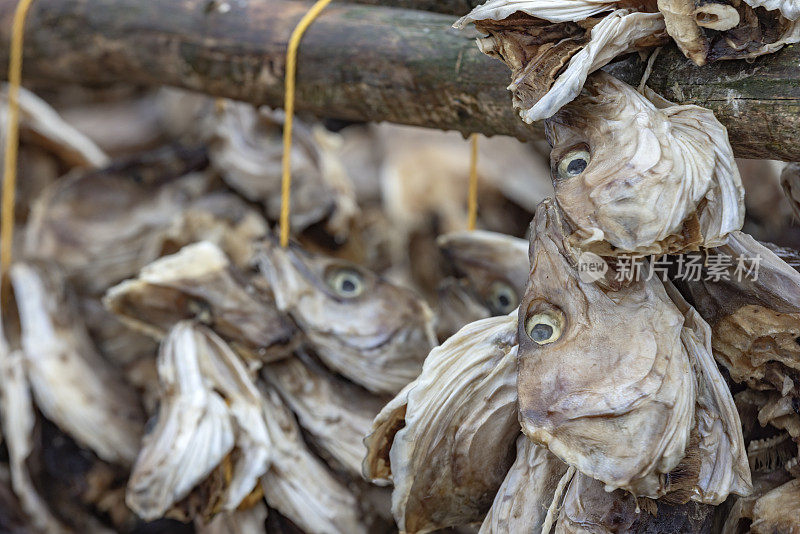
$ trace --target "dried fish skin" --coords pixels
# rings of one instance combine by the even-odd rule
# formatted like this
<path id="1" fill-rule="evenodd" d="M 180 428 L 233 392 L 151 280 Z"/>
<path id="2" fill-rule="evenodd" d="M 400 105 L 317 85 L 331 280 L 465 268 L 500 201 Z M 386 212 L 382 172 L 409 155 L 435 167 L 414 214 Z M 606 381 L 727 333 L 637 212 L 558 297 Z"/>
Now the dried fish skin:
<path id="1" fill-rule="evenodd" d="M 800 479 L 795 479 L 770 491 L 756 500 L 753 509 L 753 520 L 750 531 L 754 534 L 769 534 L 778 532 L 793 533 L 800 531 L 800 483 Z"/>
<path id="2" fill-rule="evenodd" d="M 525 434 L 517 438 L 517 456 L 496 495 L 492 507 L 481 525 L 480 534 L 497 534 L 513 532 L 541 532 L 550 506 L 560 481 L 565 474 L 568 466 L 546 449 L 534 443 Z"/>
<path id="3" fill-rule="evenodd" d="M 454 23 L 454 28 L 463 29 L 470 23 L 485 20 L 503 20 L 519 12 L 555 23 L 579 21 L 606 11 L 612 11 L 622 2 L 617 0 L 488 0 Z"/>
<path id="4" fill-rule="evenodd" d="M 260 384 L 264 417 L 274 444 L 268 469 L 261 479 L 261 485 L 269 505 L 287 517 L 304 531 L 310 534 L 327 534 L 331 533 L 356 534 L 367 533 L 361 521 L 357 499 L 347 486 L 337 480 L 323 463 L 309 451 L 303 440 L 299 427 L 290 410 L 283 404 L 278 393 L 264 384 Z"/>
<path id="5" fill-rule="evenodd" d="M 66 285 L 66 281 L 57 267 L 40 262 L 27 262 L 14 264 L 9 272 L 19 313 L 22 333 L 21 342 L 27 369 L 27 375 L 37 405 L 44 415 L 59 426 L 79 443 L 95 452 L 101 459 L 122 465 L 130 465 L 136 457 L 144 420 L 136 393 L 118 374 L 116 369 L 99 355 L 77 313 L 77 304 Z"/>
<path id="6" fill-rule="evenodd" d="M 663 16 L 659 13 L 638 12 L 628 9 L 616 9 L 609 14 L 575 22 L 575 20 L 554 22 L 517 13 L 502 19 L 475 20 L 477 30 L 489 36 L 477 40 L 481 51 L 506 63 L 512 71 L 512 82 L 508 88 L 512 93 L 514 107 L 526 123 L 549 118 L 566 104 L 578 96 L 589 74 L 597 70 L 619 55 L 658 44 L 665 38 Z"/>
<path id="7" fill-rule="evenodd" d="M 743 0 L 753 8 L 762 7 L 768 10 L 779 10 L 783 16 L 790 20 L 798 20 L 800 17 L 800 5 L 794 0 Z"/>
<path id="8" fill-rule="evenodd" d="M 667 31 L 676 43 L 682 52 L 698 66 L 703 66 L 706 62 L 710 46 L 701 27 L 697 23 L 695 19 L 695 12 L 696 4 L 694 0 L 658 0 L 659 11 L 663 14 Z"/>
<path id="9" fill-rule="evenodd" d="M 493 316 L 492 312 L 476 294 L 471 286 L 465 279 L 446 278 L 442 281 L 437 289 L 436 326 L 436 335 L 439 340 L 443 341 L 450 337 L 466 324 L 482 319 Z"/>
<path id="10" fill-rule="evenodd" d="M 25 358 L 20 349 L 11 349 L 2 332 L 0 332 L 0 407 L 0 414 L 5 442 L 8 452 L 11 475 L 12 489 L 19 499 L 21 507 L 35 529 L 41 532 L 61 534 L 69 531 L 52 513 L 47 504 L 36 489 L 26 463 L 33 450 L 33 436 L 35 421 L 34 406 L 25 371 Z"/>
<path id="11" fill-rule="evenodd" d="M 610 492 L 606 491 L 602 483 L 578 472 L 571 480 L 564 496 L 562 506 L 555 524 L 554 534 L 604 533 L 637 531 L 635 527 L 648 513 L 647 511 L 638 511 L 637 500 L 632 494 L 621 490 Z"/>
<path id="12" fill-rule="evenodd" d="M 520 117 L 528 124 L 551 117 L 565 105 L 575 99 L 580 93 L 589 75 L 602 67 L 618 56 L 644 48 L 639 43 L 648 45 L 659 42 L 659 37 L 664 30 L 664 22 L 660 14 L 632 12 L 622 9 L 613 12 L 590 29 L 586 45 L 572 56 L 563 73 L 559 74 L 546 94 L 528 109 L 520 109 Z M 515 78 L 512 87 L 518 82 Z"/>
<path id="13" fill-rule="evenodd" d="M 505 315 L 516 309 L 526 284 L 529 270 L 528 259 L 528 244 L 526 240 L 499 233 L 480 230 L 447 233 L 437 238 L 437 243 L 443 255 L 458 277 L 465 279 L 484 305 L 491 310 L 492 315 Z"/>
<path id="14" fill-rule="evenodd" d="M 373 420 L 384 404 L 382 399 L 330 372 L 302 351 L 297 351 L 293 357 L 265 365 L 261 372 L 262 378 L 274 388 L 297 416 L 300 424 L 317 447 L 356 477 L 360 478 L 364 451 L 363 439 L 369 432 Z"/>
<path id="15" fill-rule="evenodd" d="M 245 269 L 250 266 L 255 252 L 255 243 L 268 236 L 269 230 L 267 222 L 260 213 L 249 205 L 239 196 L 222 191 L 215 191 L 199 198 L 188 206 L 165 232 L 162 252 L 167 253 L 174 252 L 187 245 L 201 241 L 208 241 L 218 245 L 238 268 Z"/>
<path id="16" fill-rule="evenodd" d="M 740 229 L 744 219 L 744 192 L 725 129 L 708 110 L 692 105 L 673 105 L 652 92 L 642 95 L 626 84 L 604 73 L 598 73 L 589 80 L 580 97 L 568 105 L 546 123 L 546 131 L 552 147 L 551 160 L 556 200 L 575 232 L 570 238 L 575 247 L 605 256 L 624 254 L 639 255 L 681 252 L 722 245 L 730 232 Z"/>
<path id="17" fill-rule="evenodd" d="M 781 173 L 781 184 L 787 199 L 796 218 L 800 219 L 800 163 L 787 163 Z"/>
<path id="18" fill-rule="evenodd" d="M 425 357 L 436 342 L 433 327 L 433 314 L 427 305 L 410 290 L 390 283 L 370 271 L 348 262 L 310 253 L 293 244 L 284 249 L 271 239 L 264 241 L 256 261 L 280 311 L 291 316 L 305 335 L 309 344 L 327 367 L 375 393 L 395 393 L 418 375 Z"/>
<path id="19" fill-rule="evenodd" d="M 234 349 L 251 359 L 259 361 L 269 361 L 285 357 L 291 350 L 295 333 L 294 327 L 275 308 L 270 296 L 259 291 L 247 283 L 245 275 L 236 268 L 219 248 L 211 242 L 203 241 L 184 247 L 174 254 L 162 257 L 144 267 L 134 279 L 125 281 L 109 289 L 103 300 L 104 305 L 132 327 L 159 339 L 179 320 L 196 319 L 212 327 L 215 332 L 231 343 Z"/>
<path id="20" fill-rule="evenodd" d="M 197 520 L 195 523 L 195 532 L 199 534 L 264 534 L 264 525 L 268 515 L 268 510 L 266 505 L 262 500 L 250 508 L 223 513 L 217 515 L 207 524 L 203 524 Z"/>
<path id="21" fill-rule="evenodd" d="M 695 309 L 690 306 L 670 282 L 666 282 L 666 291 L 685 318 L 681 339 L 697 379 L 695 421 L 699 442 L 700 469 L 698 479 L 694 485 L 692 498 L 700 502 L 719 505 L 732 493 L 739 495 L 748 495 L 753 491 L 748 458 L 743 436 L 740 417 L 729 389 L 714 360 L 712 352 L 712 330 Z"/>
<path id="22" fill-rule="evenodd" d="M 622 488 L 642 496 L 660 497 L 664 490 L 660 477 L 674 469 L 685 455 L 693 422 L 696 387 L 692 369 L 681 342 L 684 317 L 669 298 L 660 279 L 639 280 L 617 291 L 604 291 L 600 286 L 580 280 L 565 248 L 565 230 L 555 202 L 545 200 L 537 211 L 532 226 L 530 257 L 532 267 L 527 288 L 520 307 L 518 375 L 519 417 L 523 432 L 535 442 L 548 447 L 551 452 L 586 475 L 603 481 L 609 489 Z"/>
<path id="23" fill-rule="evenodd" d="M 516 419 L 515 367 L 516 355 L 516 317 L 502 316 L 481 320 L 466 326 L 440 346 L 432 350 L 419 377 L 408 385 L 380 413 L 373 424 L 373 431 L 365 440 L 368 451 L 364 466 L 365 477 L 372 480 L 390 477 L 394 483 L 392 510 L 399 529 L 408 532 L 427 532 L 445 527 L 479 521 L 491 506 L 494 493 L 500 486 L 513 460 L 514 442 L 519 434 L 519 425 Z"/>
<path id="24" fill-rule="evenodd" d="M 253 489 L 267 468 L 272 442 L 263 418 L 260 394 L 239 357 L 211 330 L 187 320 L 175 325 L 164 340 L 159 352 L 158 367 L 161 401 L 156 426 L 144 439 L 142 448 L 128 483 L 126 502 L 140 517 L 149 520 L 161 517 L 175 504 L 186 496 L 226 459 L 236 446 L 239 451 L 222 498 L 222 510 L 233 511 Z"/>
<path id="25" fill-rule="evenodd" d="M 163 231 L 170 226 L 184 207 L 207 191 L 209 179 L 206 175 L 191 172 L 206 164 L 204 155 L 195 151 L 161 151 L 92 172 L 72 172 L 46 188 L 33 205 L 25 237 L 24 256 L 58 262 L 78 290 L 83 294 L 100 295 L 110 286 L 135 274 L 140 268 L 161 255 Z"/>
<path id="26" fill-rule="evenodd" d="M 67 166 L 88 168 L 103 167 L 109 163 L 109 158 L 93 141 L 66 122 L 61 117 L 52 107 L 33 93 L 20 86 L 17 99 L 19 106 L 21 134 L 35 143 L 56 154 Z M 0 112 L 0 123 L 5 131 L 7 120 L 8 84 L 4 83 L 0 85 L 0 99 L 3 103 Z"/>
<path id="27" fill-rule="evenodd" d="M 677 285 L 711 326 L 713 333 L 712 341 L 715 359 L 728 371 L 735 382 L 744 383 L 756 390 L 772 389 L 800 397 L 800 347 L 795 340 L 800 334 L 800 274 L 770 250 L 743 232 L 733 232 L 725 246 L 715 248 L 708 253 L 727 261 L 727 267 L 720 263 L 727 277 L 716 280 L 708 276 L 708 270 L 704 269 L 697 280 L 677 280 Z M 759 258 L 756 279 L 746 273 L 735 274 L 738 262 L 737 258 L 752 259 Z M 751 265 L 745 264 L 743 268 L 748 269 Z M 787 377 L 791 383 L 787 389 Z"/>
<path id="28" fill-rule="evenodd" d="M 226 101 L 218 110 L 209 144 L 211 165 L 219 171 L 226 183 L 249 200 L 263 203 L 270 220 L 278 220 L 280 210 L 280 197 L 283 113 L 259 109 L 244 103 Z M 292 198 L 291 227 L 297 232 L 326 219 L 325 228 L 338 238 L 346 238 L 351 223 L 358 211 L 352 186 L 338 154 L 342 140 L 337 135 L 320 128 L 312 128 L 295 118 L 294 127 L 294 141 L 291 154 L 292 176 Z"/>

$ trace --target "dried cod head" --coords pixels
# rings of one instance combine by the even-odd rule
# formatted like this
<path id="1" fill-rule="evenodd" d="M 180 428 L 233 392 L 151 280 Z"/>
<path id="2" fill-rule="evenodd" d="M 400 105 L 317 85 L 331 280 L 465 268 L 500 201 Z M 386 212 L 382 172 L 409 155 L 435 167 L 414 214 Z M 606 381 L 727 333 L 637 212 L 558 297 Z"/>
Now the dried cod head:
<path id="1" fill-rule="evenodd" d="M 796 218 L 800 220 L 800 163 L 789 163 L 783 168 L 780 178 L 783 189 L 793 212 Z"/>
<path id="2" fill-rule="evenodd" d="M 656 498 L 667 494 L 674 501 L 720 502 L 729 494 L 749 491 L 749 475 L 738 417 L 733 406 L 733 401 L 710 357 L 707 326 L 687 308 L 677 307 L 659 279 L 637 280 L 616 291 L 580 279 L 565 245 L 566 233 L 555 203 L 545 201 L 532 222 L 531 271 L 527 290 L 520 306 L 518 384 L 520 419 L 524 433 L 588 476 L 602 481 L 610 491 L 621 487 L 638 495 Z"/>
<path id="3" fill-rule="evenodd" d="M 138 398 L 132 387 L 123 380 L 118 369 L 101 357 L 94 346 L 78 314 L 77 301 L 71 293 L 61 272 L 56 266 L 39 261 L 13 264 L 10 275 L 21 326 L 21 344 L 24 357 L 27 377 L 37 405 L 43 414 L 76 440 L 81 445 L 93 451 L 103 460 L 125 466 L 130 465 L 137 455 L 144 422 Z"/>
<path id="4" fill-rule="evenodd" d="M 361 477 L 361 466 L 364 455 L 363 439 L 369 432 L 373 420 L 385 403 L 382 399 L 330 372 L 307 354 L 298 350 L 293 357 L 265 365 L 261 372 L 262 378 L 273 387 L 297 416 L 302 427 L 319 450 L 357 477 Z"/>
<path id="5" fill-rule="evenodd" d="M 249 200 L 263 203 L 270 220 L 277 220 L 280 212 L 280 201 L 283 116 L 281 112 L 259 109 L 244 103 L 225 101 L 217 110 L 217 116 L 209 144 L 211 162 L 230 186 Z M 325 131 L 322 127 L 312 128 L 295 118 L 291 156 L 292 176 L 292 208 L 290 217 L 292 229 L 298 232 L 325 219 L 325 228 L 337 238 L 346 239 L 352 221 L 358 213 L 352 186 L 338 154 L 341 143 L 338 135 Z"/>
<path id="6" fill-rule="evenodd" d="M 159 339 L 177 322 L 184 319 L 195 319 L 211 327 L 215 332 L 228 341 L 235 350 L 253 360 L 268 361 L 284 357 L 292 350 L 295 328 L 277 311 L 270 295 L 259 291 L 248 282 L 246 274 L 236 268 L 217 246 L 207 241 L 202 241 L 183 248 L 174 254 L 160 258 L 142 269 L 136 278 L 121 283 L 109 289 L 103 303 L 129 325 Z"/>
<path id="7" fill-rule="evenodd" d="M 183 208 L 207 190 L 209 181 L 206 175 L 191 172 L 205 165 L 205 155 L 196 151 L 161 150 L 96 171 L 73 172 L 47 187 L 34 204 L 25 236 L 25 256 L 57 261 L 81 293 L 99 295 L 111 285 L 133 275 L 142 267 L 160 256 L 163 244 L 163 231 L 170 226 Z"/>
<path id="8" fill-rule="evenodd" d="M 673 105 L 652 92 L 642 95 L 633 88 L 605 73 L 599 73 L 589 81 L 580 97 L 564 108 L 546 123 L 546 131 L 552 147 L 551 164 L 556 199 L 575 233 L 569 238 L 576 247 L 606 256 L 622 254 L 643 255 L 685 251 L 724 244 L 727 234 L 742 227 L 744 217 L 743 190 L 726 130 L 708 110 L 692 105 Z"/>
<path id="9" fill-rule="evenodd" d="M 494 315 L 505 315 L 516 309 L 526 285 L 529 269 L 527 252 L 529 243 L 525 240 L 494 232 L 477 230 L 447 233 L 439 237 L 437 243 L 443 255 L 457 276 L 465 280 L 474 293 L 476 300 L 482 304 Z"/>
<path id="10" fill-rule="evenodd" d="M 800 41 L 800 25 L 796 21 L 800 15 L 800 9 L 794 1 L 768 0 L 748 0 L 744 3 L 738 0 L 709 0 L 701 2 L 693 0 L 658 0 L 658 7 L 664 17 L 667 31 L 684 54 L 696 64 L 701 66 L 710 61 L 730 59 L 749 59 L 774 52 L 786 45 Z M 766 9 L 753 9 L 762 6 Z"/>
<path id="11" fill-rule="evenodd" d="M 514 463 L 509 470 L 495 497 L 491 508 L 480 528 L 480 534 L 498 534 L 514 532 L 542 532 L 552 502 L 555 496 L 561 480 L 569 467 L 544 447 L 534 444 L 525 434 L 517 437 L 517 455 Z"/>
<path id="12" fill-rule="evenodd" d="M 200 521 L 195 521 L 195 532 L 198 534 L 264 534 L 264 525 L 268 515 L 268 509 L 263 500 L 248 508 L 217 514 L 208 524 L 204 524 Z"/>
<path id="13" fill-rule="evenodd" d="M 261 477 L 261 486 L 270 507 L 276 509 L 304 531 L 310 534 L 346 533 L 360 534 L 368 532 L 361 520 L 361 513 L 358 500 L 349 487 L 334 477 L 328 467 L 313 454 L 305 444 L 299 427 L 290 410 L 283 404 L 278 393 L 262 383 L 260 387 L 264 417 L 273 440 L 268 471 Z"/>
<path id="14" fill-rule="evenodd" d="M 374 481 L 393 481 L 392 510 L 399 529 L 406 532 L 427 532 L 445 527 L 479 521 L 491 506 L 493 497 L 513 462 L 514 441 L 520 433 L 516 416 L 515 368 L 516 354 L 516 318 L 512 315 L 483 319 L 469 324 L 429 354 L 421 374 L 384 407 L 373 423 L 372 433 L 364 440 L 368 451 L 364 463 L 364 477 Z"/>
<path id="15" fill-rule="evenodd" d="M 477 29 L 488 36 L 477 40 L 481 51 L 506 63 L 512 71 L 512 82 L 509 88 L 513 96 L 513 104 L 526 124 L 549 118 L 563 106 L 578 96 L 588 75 L 605 65 L 619 55 L 661 44 L 665 38 L 663 16 L 658 13 L 639 12 L 629 9 L 614 9 L 618 7 L 653 7 L 634 2 L 552 1 L 548 2 L 502 0 L 488 2 L 456 22 L 455 27 L 462 28 L 473 21 Z M 592 16 L 611 9 L 610 15 Z"/>
<path id="16" fill-rule="evenodd" d="M 164 516 L 167 511 L 185 497 L 231 454 L 233 463 L 232 472 L 223 491 L 221 509 L 230 512 L 236 509 L 258 483 L 259 478 L 266 470 L 273 443 L 262 413 L 261 396 L 244 364 L 222 339 L 207 328 L 189 321 L 180 321 L 172 328 L 162 343 L 158 358 L 158 373 L 161 396 L 156 425 L 145 437 L 141 451 L 129 479 L 126 502 L 142 518 L 150 520 Z"/>
<path id="17" fill-rule="evenodd" d="M 435 344 L 432 313 L 426 304 L 410 290 L 390 283 L 370 271 L 348 262 L 310 253 L 293 244 L 284 249 L 271 239 L 264 241 L 257 262 L 279 310 L 291 316 L 305 335 L 309 344 L 327 367 L 374 392 L 395 393 L 418 375 L 426 355 Z"/>

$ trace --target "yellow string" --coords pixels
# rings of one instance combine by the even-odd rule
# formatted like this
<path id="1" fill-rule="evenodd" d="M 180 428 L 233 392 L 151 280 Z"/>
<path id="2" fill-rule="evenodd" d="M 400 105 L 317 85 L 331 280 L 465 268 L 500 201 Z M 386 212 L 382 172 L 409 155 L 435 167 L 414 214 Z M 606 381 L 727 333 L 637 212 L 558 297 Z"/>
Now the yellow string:
<path id="1" fill-rule="evenodd" d="M 301 38 L 306 30 L 328 4 L 332 0 L 318 0 L 303 17 L 294 30 L 289 40 L 286 58 L 285 93 L 285 120 L 283 134 L 282 173 L 281 196 L 281 208 L 279 224 L 280 228 L 280 241 L 281 247 L 287 247 L 289 240 L 289 216 L 290 212 L 291 164 L 292 129 L 293 122 L 296 74 L 297 52 Z"/>
<path id="2" fill-rule="evenodd" d="M 12 33 L 9 58 L 8 119 L 4 159 L 4 168 L 0 228 L 0 274 L 4 281 L 12 260 L 12 252 L 15 215 L 14 211 L 15 205 L 16 173 L 18 146 L 19 94 L 21 81 L 24 27 L 27 13 L 33 0 L 20 0 L 16 7 L 12 25 Z"/>
<path id="3" fill-rule="evenodd" d="M 468 200 L 468 230 L 473 231 L 476 227 L 478 204 L 478 176 L 477 169 L 478 147 L 478 134 L 474 133 L 470 135 L 471 147 L 470 170 Z"/>

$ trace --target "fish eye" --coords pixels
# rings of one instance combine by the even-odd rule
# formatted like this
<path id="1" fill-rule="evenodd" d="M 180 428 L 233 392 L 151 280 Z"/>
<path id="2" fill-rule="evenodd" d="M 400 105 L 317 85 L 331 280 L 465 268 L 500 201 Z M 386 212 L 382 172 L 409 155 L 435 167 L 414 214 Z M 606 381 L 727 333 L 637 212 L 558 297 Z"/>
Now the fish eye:
<path id="1" fill-rule="evenodd" d="M 535 342 L 540 345 L 544 345 L 552 343 L 558 340 L 561 336 L 564 323 L 563 314 L 559 311 L 546 311 L 531 314 L 526 318 L 525 329 L 528 336 Z"/>
<path id="2" fill-rule="evenodd" d="M 581 174 L 587 167 L 591 160 L 591 154 L 586 150 L 582 148 L 569 151 L 559 162 L 557 168 L 558 179 L 567 179 L 575 177 Z"/>
<path id="3" fill-rule="evenodd" d="M 355 298 L 362 294 L 365 288 L 364 279 L 361 273 L 352 268 L 345 267 L 334 269 L 326 278 L 326 282 L 331 289 L 338 295 L 345 298 Z"/>
<path id="4" fill-rule="evenodd" d="M 512 287 L 504 282 L 496 281 L 489 288 L 489 292 L 487 301 L 491 311 L 498 315 L 508 314 L 518 306 L 518 298 L 516 293 Z"/>

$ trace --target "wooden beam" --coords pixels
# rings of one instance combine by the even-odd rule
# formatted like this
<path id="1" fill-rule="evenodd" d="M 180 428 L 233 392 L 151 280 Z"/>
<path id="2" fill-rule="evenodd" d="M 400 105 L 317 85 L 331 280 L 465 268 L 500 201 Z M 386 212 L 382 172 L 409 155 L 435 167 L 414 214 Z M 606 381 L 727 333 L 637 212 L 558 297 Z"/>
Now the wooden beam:
<path id="1" fill-rule="evenodd" d="M 92 85 L 120 82 L 155 86 L 168 85 L 275 107 L 283 103 L 284 56 L 289 35 L 310 3 L 287 0 L 236 1 L 224 0 L 37 0 L 31 9 L 26 30 L 24 72 L 25 80 Z M 405 9 L 332 3 L 309 29 L 299 51 L 297 109 L 320 116 L 361 121 L 385 121 L 469 132 L 512 135 L 523 139 L 540 138 L 541 128 L 523 125 L 511 108 L 507 84 L 510 76 L 504 65 L 481 54 L 473 42 L 474 34 L 450 29 L 454 16 Z M 720 62 L 701 68 L 694 67 L 673 48 L 660 53 L 648 85 L 671 100 L 710 107 L 727 127 L 737 156 L 800 161 L 800 46 L 791 46 L 778 53 L 751 62 Z M 638 57 L 628 57 L 607 69 L 628 82 L 637 83 L 644 66 Z M 0 0 L 0 41 L 8 42 L 15 0 Z M 0 47 L 0 71 L 6 72 L 8 46 Z"/>

